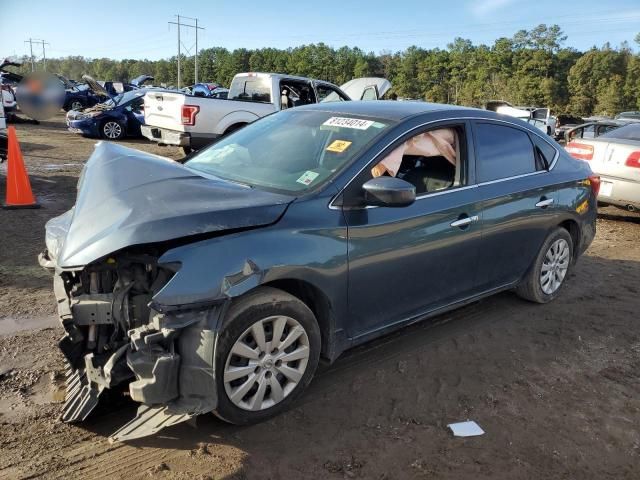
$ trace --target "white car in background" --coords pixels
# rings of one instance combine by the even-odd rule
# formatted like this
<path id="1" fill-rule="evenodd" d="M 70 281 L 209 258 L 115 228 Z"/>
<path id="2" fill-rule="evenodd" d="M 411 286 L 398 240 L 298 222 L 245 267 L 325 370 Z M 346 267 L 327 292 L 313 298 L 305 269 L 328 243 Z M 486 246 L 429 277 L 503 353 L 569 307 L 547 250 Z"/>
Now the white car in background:
<path id="1" fill-rule="evenodd" d="M 589 139 L 581 138 L 567 143 L 566 150 L 574 157 L 588 162 L 594 173 L 599 174 L 601 183 L 598 198 L 599 202 L 616 206 L 631 211 L 640 211 L 640 123 L 632 123 L 612 130 L 596 138 Z"/>
<path id="2" fill-rule="evenodd" d="M 514 106 L 505 101 L 491 101 L 486 103 L 485 109 L 501 114 L 517 118 L 529 123 L 550 136 L 555 134 L 557 120 L 556 117 L 551 115 L 549 108 L 528 107 Z"/>

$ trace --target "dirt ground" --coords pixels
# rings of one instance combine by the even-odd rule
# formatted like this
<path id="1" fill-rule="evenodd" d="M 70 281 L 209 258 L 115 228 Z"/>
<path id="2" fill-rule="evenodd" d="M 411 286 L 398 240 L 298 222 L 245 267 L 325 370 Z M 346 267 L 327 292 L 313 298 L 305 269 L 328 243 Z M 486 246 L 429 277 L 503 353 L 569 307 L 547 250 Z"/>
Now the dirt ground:
<path id="1" fill-rule="evenodd" d="M 38 210 L 0 211 L 0 479 L 37 478 L 110 478 L 229 479 L 330 478 L 399 479 L 405 478 L 578 479 L 640 479 L 640 217 L 610 208 L 601 210 L 596 240 L 575 268 L 559 300 L 544 306 L 525 303 L 510 293 L 504 293 L 399 332 L 348 353 L 330 367 L 323 366 L 313 383 L 292 410 L 266 423 L 244 428 L 230 426 L 209 415 L 198 417 L 197 425 L 183 424 L 163 431 L 160 435 L 126 443 L 110 444 L 106 437 L 135 414 L 135 406 L 121 398 L 103 406 L 82 425 L 63 425 L 58 418 L 61 410 L 63 362 L 55 344 L 63 332 L 54 321 L 55 304 L 49 275 L 37 265 L 36 256 L 44 245 L 44 222 L 72 206 L 78 174 L 95 141 L 66 132 L 61 117 L 38 125 L 18 125 L 18 133 L 34 190 L 43 208 Z M 483 436 L 464 439 L 453 437 L 446 424 L 472 418 L 487 432 Z M 129 141 L 130 146 L 178 158 L 178 150 L 158 147 L 142 141 Z M 0 194 L 4 197 L 6 166 L 0 166 Z"/>

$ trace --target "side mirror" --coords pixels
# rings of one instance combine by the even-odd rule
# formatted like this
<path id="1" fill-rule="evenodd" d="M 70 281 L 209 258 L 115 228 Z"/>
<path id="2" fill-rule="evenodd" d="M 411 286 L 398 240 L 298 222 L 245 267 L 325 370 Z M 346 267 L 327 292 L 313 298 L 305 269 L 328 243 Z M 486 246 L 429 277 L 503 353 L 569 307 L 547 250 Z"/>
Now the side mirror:
<path id="1" fill-rule="evenodd" d="M 415 185 L 395 177 L 382 176 L 367 181 L 363 186 L 366 204 L 374 206 L 399 207 L 403 207 L 413 204 L 416 198 Z"/>

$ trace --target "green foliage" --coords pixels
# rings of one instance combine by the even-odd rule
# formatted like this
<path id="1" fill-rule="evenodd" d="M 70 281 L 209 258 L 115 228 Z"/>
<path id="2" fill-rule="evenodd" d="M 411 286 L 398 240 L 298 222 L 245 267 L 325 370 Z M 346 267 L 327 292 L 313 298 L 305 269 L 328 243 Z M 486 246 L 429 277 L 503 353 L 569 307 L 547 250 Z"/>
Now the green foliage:
<path id="1" fill-rule="evenodd" d="M 250 71 L 278 72 L 326 80 L 339 85 L 355 77 L 382 76 L 392 81 L 394 92 L 401 97 L 481 107 L 488 100 L 505 100 L 517 105 L 534 105 L 550 107 L 556 113 L 571 113 L 585 116 L 596 113 L 614 114 L 622 110 L 640 108 L 640 56 L 633 53 L 626 43 L 613 50 L 608 44 L 583 53 L 562 46 L 567 37 L 558 26 L 542 24 L 530 30 L 520 30 L 511 38 L 499 38 L 491 46 L 475 45 L 465 38 L 456 38 L 444 49 L 424 49 L 418 46 L 412 46 L 401 52 L 382 51 L 379 55 L 349 47 L 333 48 L 323 43 L 300 46 L 283 50 L 271 48 L 229 50 L 219 47 L 201 49 L 199 56 L 199 80 L 229 85 L 235 73 Z M 177 83 L 177 60 L 176 56 L 156 61 L 127 59 L 118 61 L 106 58 L 90 59 L 82 57 L 70 57 L 46 60 L 48 69 L 77 80 L 85 73 L 102 80 L 126 81 L 143 73 L 155 75 L 156 83 L 174 87 Z M 182 56 L 182 85 L 194 84 L 194 58 Z M 24 72 L 31 68 L 25 59 Z M 634 40 L 640 44 L 640 33 Z"/>

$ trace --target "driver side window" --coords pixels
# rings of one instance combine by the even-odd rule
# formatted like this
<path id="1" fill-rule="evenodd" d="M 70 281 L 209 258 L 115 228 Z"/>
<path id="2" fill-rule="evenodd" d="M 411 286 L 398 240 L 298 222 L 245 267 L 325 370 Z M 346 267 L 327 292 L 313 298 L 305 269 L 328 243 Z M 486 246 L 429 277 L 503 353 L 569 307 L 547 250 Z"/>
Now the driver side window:
<path id="1" fill-rule="evenodd" d="M 463 166 L 467 163 L 463 150 L 464 129 L 460 126 L 446 126 L 424 131 L 411 137 L 398 146 L 386 156 L 371 169 L 371 177 L 390 176 L 400 178 L 416 186 L 416 195 L 422 195 L 461 186 L 463 182 Z"/>

